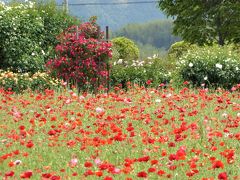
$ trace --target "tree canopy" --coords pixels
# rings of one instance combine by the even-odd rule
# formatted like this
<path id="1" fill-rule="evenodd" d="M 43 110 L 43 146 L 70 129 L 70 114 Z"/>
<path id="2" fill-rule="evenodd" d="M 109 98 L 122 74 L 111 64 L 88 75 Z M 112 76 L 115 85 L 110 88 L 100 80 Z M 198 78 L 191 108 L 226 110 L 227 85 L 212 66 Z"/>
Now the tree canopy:
<path id="1" fill-rule="evenodd" d="M 180 40 L 180 38 L 172 35 L 172 30 L 173 26 L 171 20 L 154 20 L 156 21 L 151 21 L 147 23 L 137 24 L 129 24 L 120 29 L 113 34 L 114 37 L 124 36 L 135 41 L 137 44 L 144 45 L 150 45 L 154 47 L 159 48 L 168 49 L 171 45 L 173 43 Z"/>
<path id="2" fill-rule="evenodd" d="M 195 43 L 200 45 L 209 44 L 216 42 L 220 45 L 222 45 L 234 42 L 235 43 L 240 43 L 240 27 L 239 29 L 240 21 L 240 0 L 183 0 L 159 0 L 158 4 L 160 9 L 164 11 L 168 16 L 172 16 L 174 20 L 174 26 L 173 30 L 174 34 L 181 36 L 185 40 L 191 43 Z"/>

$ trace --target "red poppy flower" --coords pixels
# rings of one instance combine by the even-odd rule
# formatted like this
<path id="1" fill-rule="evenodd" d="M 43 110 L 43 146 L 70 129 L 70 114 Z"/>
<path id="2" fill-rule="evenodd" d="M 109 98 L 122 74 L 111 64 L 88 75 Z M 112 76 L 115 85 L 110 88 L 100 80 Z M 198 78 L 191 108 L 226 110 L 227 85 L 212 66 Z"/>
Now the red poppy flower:
<path id="1" fill-rule="evenodd" d="M 215 168 L 213 169 L 218 168 L 224 168 L 224 164 L 219 160 L 215 161 L 212 163 L 212 168 Z"/>
<path id="2" fill-rule="evenodd" d="M 161 176 L 165 174 L 165 171 L 161 170 L 160 170 L 156 173 L 160 176 Z"/>
<path id="3" fill-rule="evenodd" d="M 156 170 L 156 168 L 149 168 L 148 170 L 149 174 L 151 172 L 155 172 Z"/>
<path id="4" fill-rule="evenodd" d="M 100 177 L 104 174 L 103 173 L 102 171 L 99 171 L 95 172 L 95 175 L 99 177 Z"/>
<path id="5" fill-rule="evenodd" d="M 145 162 L 149 161 L 150 157 L 149 156 L 145 156 L 145 157 L 138 158 L 138 162 Z"/>
<path id="6" fill-rule="evenodd" d="M 46 173 L 41 175 L 43 176 L 41 177 L 46 178 L 50 178 L 52 175 L 50 173 Z"/>
<path id="7" fill-rule="evenodd" d="M 85 162 L 84 165 L 86 168 L 92 167 L 94 165 L 90 162 Z"/>
<path id="8" fill-rule="evenodd" d="M 103 179 L 106 180 L 113 180 L 113 178 L 109 176 L 107 176 Z"/>
<path id="9" fill-rule="evenodd" d="M 32 141 L 28 141 L 28 143 L 26 145 L 27 148 L 32 148 L 34 145 Z"/>
<path id="10" fill-rule="evenodd" d="M 14 171 L 8 171 L 10 172 L 6 172 L 5 175 L 6 177 L 10 177 L 14 176 Z"/>
<path id="11" fill-rule="evenodd" d="M 21 174 L 20 177 L 26 179 L 26 178 L 30 178 L 33 174 L 32 171 L 28 170 L 30 171 L 26 171 Z"/>
<path id="12" fill-rule="evenodd" d="M 137 176 L 138 177 L 142 178 L 146 178 L 147 177 L 147 173 L 143 171 L 142 171 L 138 173 Z"/>
<path id="13" fill-rule="evenodd" d="M 226 172 L 223 172 L 219 174 L 218 177 L 219 180 L 228 180 L 228 177 Z"/>

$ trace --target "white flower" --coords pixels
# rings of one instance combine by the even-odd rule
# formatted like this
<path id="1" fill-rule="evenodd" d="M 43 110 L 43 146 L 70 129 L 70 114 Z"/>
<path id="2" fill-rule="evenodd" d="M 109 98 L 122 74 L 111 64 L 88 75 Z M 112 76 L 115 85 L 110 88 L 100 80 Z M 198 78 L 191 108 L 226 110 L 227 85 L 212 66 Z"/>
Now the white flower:
<path id="1" fill-rule="evenodd" d="M 173 95 L 170 93 L 165 96 L 168 98 L 172 96 Z"/>
<path id="2" fill-rule="evenodd" d="M 161 99 L 156 99 L 155 101 L 156 103 L 160 103 L 161 101 Z"/>
<path id="3" fill-rule="evenodd" d="M 189 63 L 189 67 L 193 67 L 193 63 Z"/>
<path id="4" fill-rule="evenodd" d="M 205 75 L 204 80 L 207 80 L 209 78 L 206 76 Z"/>
<path id="5" fill-rule="evenodd" d="M 35 53 L 33 51 L 31 55 L 34 56 L 35 56 Z"/>
<path id="6" fill-rule="evenodd" d="M 218 63 L 215 65 L 215 66 L 220 69 L 222 69 L 222 65 Z"/>
<path id="7" fill-rule="evenodd" d="M 137 66 L 135 62 L 131 65 L 135 67 Z"/>
<path id="8" fill-rule="evenodd" d="M 78 94 L 74 93 L 73 92 L 72 97 L 77 97 L 77 95 Z"/>
<path id="9" fill-rule="evenodd" d="M 45 55 L 44 49 L 43 51 L 42 49 L 42 54 Z"/>
<path id="10" fill-rule="evenodd" d="M 153 57 L 155 60 L 158 56 L 158 54 L 154 54 Z"/>
<path id="11" fill-rule="evenodd" d="M 222 117 L 227 118 L 228 116 L 228 115 L 225 111 L 222 115 Z"/>
<path id="12" fill-rule="evenodd" d="M 123 63 L 123 59 L 119 59 L 117 62 L 117 64 L 122 64 Z"/>
<path id="13" fill-rule="evenodd" d="M 100 107 L 97 107 L 96 110 L 97 113 L 101 113 L 104 112 L 104 109 Z"/>
<path id="14" fill-rule="evenodd" d="M 71 102 L 70 98 L 69 100 L 68 98 L 65 102 L 65 104 L 70 104 Z"/>
<path id="15" fill-rule="evenodd" d="M 237 72 L 239 69 L 237 66 L 236 68 Z"/>
<path id="16" fill-rule="evenodd" d="M 237 112 L 237 117 L 240 117 L 240 111 L 238 114 Z"/>

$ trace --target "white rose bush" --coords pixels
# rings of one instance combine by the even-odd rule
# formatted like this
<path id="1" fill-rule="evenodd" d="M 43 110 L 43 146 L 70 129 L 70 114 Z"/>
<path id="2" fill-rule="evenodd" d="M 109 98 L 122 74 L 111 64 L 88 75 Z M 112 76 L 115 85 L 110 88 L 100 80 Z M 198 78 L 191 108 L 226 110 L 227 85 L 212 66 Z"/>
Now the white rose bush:
<path id="1" fill-rule="evenodd" d="M 176 79 L 178 79 L 178 82 L 189 81 L 193 86 L 198 87 L 202 86 L 203 84 L 209 87 L 213 87 L 213 88 L 217 87 L 230 88 L 240 82 L 240 56 L 229 47 L 218 47 L 214 46 L 212 47 L 200 47 L 197 49 L 192 50 L 187 53 L 180 58 L 177 64 L 177 68 Z"/>
<path id="2" fill-rule="evenodd" d="M 10 70 L 14 72 L 19 72 L 23 73 L 27 72 L 34 73 L 38 71 L 44 71 L 46 62 L 50 57 L 54 56 L 53 50 L 57 42 L 56 36 L 70 25 L 75 24 L 75 19 L 71 17 L 62 11 L 58 10 L 54 3 L 38 3 L 27 1 L 23 3 L 5 4 L 0 2 L 0 58 L 1 60 L 0 65 L 0 69 L 6 70 Z"/>

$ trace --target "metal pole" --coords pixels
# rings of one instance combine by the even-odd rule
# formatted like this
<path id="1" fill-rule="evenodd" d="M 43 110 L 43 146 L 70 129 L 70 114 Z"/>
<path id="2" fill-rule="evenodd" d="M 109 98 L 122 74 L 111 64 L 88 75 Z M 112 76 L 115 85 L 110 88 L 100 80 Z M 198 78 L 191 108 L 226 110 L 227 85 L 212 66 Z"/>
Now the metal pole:
<path id="1" fill-rule="evenodd" d="M 107 44 L 109 40 L 109 28 L 110 27 L 106 26 L 106 40 Z"/>

